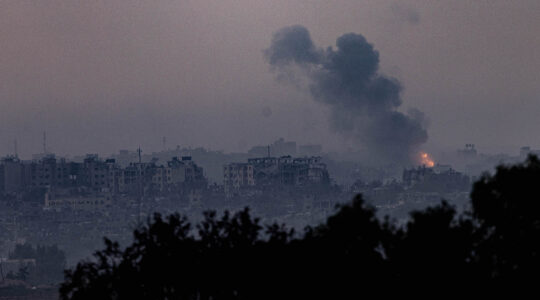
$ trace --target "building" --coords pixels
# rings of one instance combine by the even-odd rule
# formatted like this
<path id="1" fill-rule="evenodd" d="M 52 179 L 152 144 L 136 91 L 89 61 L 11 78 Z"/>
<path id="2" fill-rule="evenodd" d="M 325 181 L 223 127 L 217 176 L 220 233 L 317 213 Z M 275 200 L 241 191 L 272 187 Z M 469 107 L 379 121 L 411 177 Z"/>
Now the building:
<path id="1" fill-rule="evenodd" d="M 224 185 L 225 193 L 229 194 L 230 193 L 241 188 L 252 187 L 255 185 L 253 167 L 253 165 L 249 163 L 232 163 L 224 166 Z"/>
<path id="2" fill-rule="evenodd" d="M 64 159 L 58 159 L 52 154 L 51 154 L 37 161 L 24 162 L 25 174 L 25 185 L 30 188 L 40 188 L 52 186 L 57 187 L 75 187 L 83 184 L 83 180 L 82 173 L 83 169 L 81 163 L 69 162 Z"/>
<path id="3" fill-rule="evenodd" d="M 138 194 L 143 192 L 148 186 L 152 184 L 153 180 L 154 172 L 157 166 L 153 163 L 130 163 L 127 167 L 123 168 L 119 173 L 118 183 L 119 185 L 119 193 L 125 193 Z"/>
<path id="4" fill-rule="evenodd" d="M 92 194 L 88 195 L 77 193 L 64 193 L 50 190 L 45 193 L 44 210 L 54 210 L 59 211 L 67 209 L 73 210 L 94 211 L 103 211 L 111 208 L 112 202 L 112 195 L 108 194 Z"/>
<path id="5" fill-rule="evenodd" d="M 307 157 L 305 158 L 296 158 L 291 161 L 293 162 L 284 163 L 280 164 L 280 170 L 281 182 L 282 184 L 291 185 L 321 184 L 325 185 L 330 183 L 329 175 L 325 164 L 321 162 L 321 157 Z"/>
<path id="6" fill-rule="evenodd" d="M 172 183 L 171 168 L 163 166 L 156 166 L 153 171 L 152 176 L 152 189 L 162 192 L 166 190 L 168 186 Z"/>
<path id="7" fill-rule="evenodd" d="M 253 174 L 255 184 L 259 187 L 266 186 L 275 185 L 280 182 L 279 175 L 279 163 L 280 159 L 275 157 L 262 157 L 260 158 L 256 158 L 248 159 L 248 164 L 253 166 Z M 283 162 L 291 157 L 282 158 Z"/>
<path id="8" fill-rule="evenodd" d="M 180 161 L 177 157 L 173 157 L 172 160 L 167 163 L 167 166 L 170 170 L 170 184 L 175 185 L 181 185 L 179 184 L 194 186 L 199 186 L 206 185 L 208 180 L 204 177 L 203 168 L 194 163 L 191 156 L 183 156 Z"/>
<path id="9" fill-rule="evenodd" d="M 0 193 L 13 193 L 21 191 L 24 187 L 24 167 L 19 159 L 15 157 L 6 157 L 0 161 Z"/>
<path id="10" fill-rule="evenodd" d="M 329 185 L 330 181 L 329 174 L 324 163 L 323 164 L 320 157 L 316 157 L 294 158 L 290 156 L 283 156 L 281 157 L 265 157 L 248 159 L 248 163 L 232 163 L 224 166 L 224 186 L 227 193 L 241 188 L 254 186 L 258 188 L 268 187 L 291 186 L 320 185 Z"/>
<path id="11" fill-rule="evenodd" d="M 447 165 L 437 165 L 432 168 L 428 168 L 424 166 L 403 171 L 402 179 L 404 184 L 407 188 L 422 191 L 444 192 L 455 191 L 468 191 L 470 188 L 470 178 L 462 173 L 456 171 Z"/>
<path id="12" fill-rule="evenodd" d="M 154 193 L 161 193 L 185 191 L 192 189 L 204 189 L 207 185 L 207 181 L 204 175 L 203 168 L 199 167 L 188 155 L 179 159 L 175 157 L 165 165 L 156 165 L 157 161 L 130 163 L 126 168 L 118 164 L 115 159 L 100 159 L 97 154 L 89 154 L 80 162 L 70 162 L 62 158 L 58 158 L 53 154 L 49 154 L 38 160 L 22 161 L 15 157 L 8 157 L 0 160 L 0 194 L 13 193 L 23 193 L 35 198 L 31 193 L 38 192 L 41 196 L 47 191 L 58 191 L 63 189 L 72 190 L 84 190 L 88 194 L 109 194 L 114 195 L 121 194 L 138 195 L 143 194 L 147 191 Z M 49 200 L 54 200 L 53 196 L 49 195 Z M 79 203 L 73 199 L 72 203 Z M 52 206 L 58 203 L 53 201 Z M 83 198 L 88 196 L 82 194 Z"/>

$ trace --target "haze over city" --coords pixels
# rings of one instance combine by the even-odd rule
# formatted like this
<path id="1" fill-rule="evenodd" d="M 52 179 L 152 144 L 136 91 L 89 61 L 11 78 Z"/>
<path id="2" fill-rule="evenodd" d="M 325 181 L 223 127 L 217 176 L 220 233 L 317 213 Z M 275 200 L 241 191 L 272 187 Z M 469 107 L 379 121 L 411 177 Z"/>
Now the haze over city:
<path id="1" fill-rule="evenodd" d="M 41 152 L 43 131 L 47 132 L 48 147 L 57 154 L 112 153 L 120 149 L 135 149 L 139 146 L 148 152 L 161 150 L 163 135 L 171 146 L 201 146 L 229 152 L 247 151 L 252 145 L 266 144 L 280 137 L 304 143 L 318 143 L 331 152 L 354 150 L 358 144 L 336 133 L 329 124 L 329 107 L 311 100 L 309 92 L 277 81 L 262 52 L 269 47 L 274 33 L 287 26 L 300 25 L 308 29 L 316 47 L 336 47 L 336 39 L 347 32 L 361 34 L 379 53 L 381 75 L 398 79 L 402 87 L 400 112 L 414 107 L 426 115 L 428 139 L 423 148 L 436 153 L 474 142 L 483 152 L 496 153 L 503 152 L 516 153 L 521 145 L 539 146 L 535 133 L 538 123 L 540 85 L 537 71 L 540 66 L 540 38 L 532 28 L 538 28 L 540 5 L 537 1 L 483 1 L 437 2 L 415 1 L 165 1 L 157 3 L 142 1 L 100 1 L 70 2 L 54 1 L 3 1 L 0 5 L 0 48 L 0 121 L 0 153 L 12 154 L 16 138 L 20 156 L 29 158 L 31 154 Z"/>
<path id="2" fill-rule="evenodd" d="M 227 300 L 280 299 L 353 299 L 372 294 L 387 296 L 437 289 L 436 295 L 444 292 L 485 293 L 540 280 L 540 139 L 540 1 L 300 0 L 85 0 L 0 1 L 0 300 L 173 299 Z"/>

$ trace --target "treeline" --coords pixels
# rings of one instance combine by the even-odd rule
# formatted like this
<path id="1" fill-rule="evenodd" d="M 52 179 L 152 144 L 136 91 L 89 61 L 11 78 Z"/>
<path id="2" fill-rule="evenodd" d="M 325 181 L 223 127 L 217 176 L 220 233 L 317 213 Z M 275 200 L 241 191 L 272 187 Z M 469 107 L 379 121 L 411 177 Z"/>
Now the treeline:
<path id="1" fill-rule="evenodd" d="M 421 292 L 427 289 L 441 288 L 440 292 L 450 292 L 468 288 L 499 288 L 516 283 L 532 282 L 540 278 L 540 161 L 531 155 L 525 163 L 513 166 L 500 166 L 494 175 L 485 175 L 475 183 L 471 195 L 471 209 L 462 214 L 457 214 L 455 208 L 444 202 L 437 206 L 414 212 L 405 226 L 398 229 L 390 219 L 380 220 L 375 215 L 375 209 L 366 204 L 359 195 L 348 205 L 343 206 L 323 224 L 316 227 L 309 227 L 299 236 L 283 225 L 262 226 L 246 209 L 233 215 L 226 213 L 220 217 L 211 212 L 206 213 L 202 222 L 192 226 L 185 217 L 176 214 L 165 217 L 156 214 L 147 225 L 135 231 L 133 244 L 122 250 L 117 243 L 106 239 L 106 249 L 96 252 L 96 260 L 80 262 L 73 270 L 68 270 L 60 291 L 62 299 L 216 299 L 351 298 L 375 291 L 380 295 L 393 294 L 407 289 Z"/>

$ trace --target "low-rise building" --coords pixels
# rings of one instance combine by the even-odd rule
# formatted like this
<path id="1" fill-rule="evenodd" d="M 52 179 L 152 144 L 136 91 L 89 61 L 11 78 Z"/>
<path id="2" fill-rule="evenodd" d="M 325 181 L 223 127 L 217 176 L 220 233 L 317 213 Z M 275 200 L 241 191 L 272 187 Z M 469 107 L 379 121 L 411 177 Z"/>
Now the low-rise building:
<path id="1" fill-rule="evenodd" d="M 224 184 L 226 193 L 247 187 L 255 186 L 260 188 L 267 186 L 301 186 L 314 184 L 319 185 L 328 185 L 330 180 L 326 165 L 322 162 L 320 157 L 293 158 L 290 156 L 283 156 L 278 158 L 274 157 L 265 157 L 248 159 L 248 163 L 232 163 L 224 166 Z"/>
<path id="2" fill-rule="evenodd" d="M 112 194 L 90 194 L 74 193 L 71 191 L 52 191 L 50 190 L 45 193 L 44 210 L 54 210 L 58 211 L 66 209 L 90 211 L 103 211 L 109 209 L 112 204 Z"/>
<path id="3" fill-rule="evenodd" d="M 437 165 L 431 168 L 428 168 L 424 166 L 413 169 L 404 170 L 402 178 L 404 185 L 408 188 L 412 188 L 423 191 L 442 191 L 446 192 L 451 191 L 458 191 L 462 190 L 465 191 L 470 189 L 470 178 L 462 173 L 456 171 L 447 165 Z"/>

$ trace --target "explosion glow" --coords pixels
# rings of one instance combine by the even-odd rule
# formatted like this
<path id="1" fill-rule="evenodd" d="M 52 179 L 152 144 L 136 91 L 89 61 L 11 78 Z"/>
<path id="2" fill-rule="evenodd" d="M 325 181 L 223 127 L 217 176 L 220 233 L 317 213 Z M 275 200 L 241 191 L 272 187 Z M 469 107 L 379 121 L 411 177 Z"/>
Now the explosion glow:
<path id="1" fill-rule="evenodd" d="M 427 167 L 433 167 L 435 164 L 434 160 L 431 158 L 429 154 L 425 152 L 421 152 L 420 155 L 421 164 Z"/>

